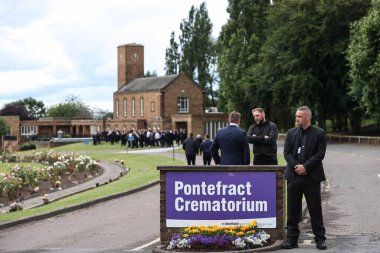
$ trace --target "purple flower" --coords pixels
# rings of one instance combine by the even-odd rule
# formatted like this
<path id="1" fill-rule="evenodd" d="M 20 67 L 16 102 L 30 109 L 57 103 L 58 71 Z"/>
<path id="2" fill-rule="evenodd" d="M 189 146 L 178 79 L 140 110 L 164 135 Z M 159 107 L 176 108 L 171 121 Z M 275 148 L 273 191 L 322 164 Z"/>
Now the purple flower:
<path id="1" fill-rule="evenodd" d="M 199 248 L 203 247 L 208 248 L 227 248 L 231 246 L 232 245 L 233 237 L 230 235 L 224 235 L 208 236 L 204 236 L 200 234 L 196 234 L 198 235 L 194 235 L 187 238 L 192 248 Z"/>

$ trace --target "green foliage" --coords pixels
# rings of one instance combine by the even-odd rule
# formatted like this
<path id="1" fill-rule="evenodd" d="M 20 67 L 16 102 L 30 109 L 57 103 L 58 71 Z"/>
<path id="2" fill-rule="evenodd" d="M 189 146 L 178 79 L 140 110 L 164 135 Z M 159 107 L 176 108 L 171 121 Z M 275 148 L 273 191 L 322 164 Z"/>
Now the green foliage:
<path id="1" fill-rule="evenodd" d="M 220 95 L 219 106 L 222 110 L 230 112 L 236 110 L 242 113 L 242 125 L 248 127 L 252 120 L 251 111 L 253 106 L 264 107 L 268 105 L 259 104 L 261 101 L 254 100 L 253 96 L 259 93 L 252 78 L 253 69 L 255 69 L 260 62 L 259 53 L 267 35 L 264 30 L 267 28 L 267 15 L 270 1 L 233 0 L 229 1 L 228 12 L 230 15 L 228 22 L 223 27 L 218 41 L 219 45 L 219 70 L 221 82 L 220 83 Z"/>
<path id="2" fill-rule="evenodd" d="M 9 127 L 8 125 L 3 118 L 0 117 L 0 138 L 8 133 L 9 133 Z"/>
<path id="3" fill-rule="evenodd" d="M 41 101 L 37 101 L 35 98 L 29 97 L 22 100 L 19 100 L 14 103 L 22 105 L 25 107 L 29 114 L 31 118 L 37 119 L 45 116 L 46 112 L 46 108 L 43 102 Z"/>
<path id="4" fill-rule="evenodd" d="M 77 118 L 92 118 L 93 116 L 91 111 L 90 108 L 81 101 L 80 101 L 78 97 L 72 96 L 68 97 L 64 103 L 60 103 L 49 108 L 47 114 L 48 117 L 58 117 Z"/>
<path id="5" fill-rule="evenodd" d="M 144 76 L 145 77 L 156 77 L 157 76 L 157 72 L 155 71 L 152 72 L 148 70 Z"/>
<path id="6" fill-rule="evenodd" d="M 189 12 L 188 18 L 183 20 L 180 25 L 181 34 L 179 37 L 179 42 L 176 41 L 174 32 L 171 33 L 170 44 L 169 48 L 166 49 L 166 54 L 165 58 L 166 64 L 166 74 L 176 74 L 182 72 L 188 75 L 193 80 L 198 83 L 201 88 L 206 91 L 206 106 L 215 106 L 218 93 L 215 90 L 215 85 L 218 80 L 216 69 L 216 43 L 212 37 L 212 24 L 209 18 L 205 2 L 203 2 L 198 9 L 192 6 Z"/>
<path id="7" fill-rule="evenodd" d="M 31 119 L 27 110 L 24 105 L 13 102 L 14 103 L 9 103 L 4 105 L 0 111 L 0 116 L 19 116 L 20 118 L 20 120 L 27 120 Z"/>
<path id="8" fill-rule="evenodd" d="M 177 74 L 179 73 L 179 63 L 180 59 L 179 46 L 175 38 L 175 34 L 173 31 L 171 34 L 170 40 L 170 44 L 169 48 L 166 49 L 165 60 L 165 65 L 166 75 Z"/>
<path id="9" fill-rule="evenodd" d="M 351 80 L 350 85 L 350 94 L 367 112 L 373 115 L 380 115 L 380 31 L 380 1 L 377 0 L 369 11 L 367 15 L 352 25 L 350 44 L 348 48 L 347 58 L 349 63 L 350 69 L 349 75 Z"/>
<path id="10" fill-rule="evenodd" d="M 24 143 L 26 144 L 22 144 L 20 147 L 20 151 L 31 150 L 32 150 L 36 149 L 36 145 L 32 143 Z"/>
<path id="11" fill-rule="evenodd" d="M 357 106 L 348 95 L 348 86 L 347 82 L 348 70 L 345 52 L 348 46 L 350 24 L 365 15 L 370 5 L 370 0 L 361 1 L 349 0 L 326 1 L 322 0 L 312 1 L 307 0 L 291 1 L 275 1 L 274 5 L 270 6 L 268 1 L 233 0 L 229 2 L 228 11 L 231 17 L 223 28 L 219 40 L 220 48 L 219 59 L 221 103 L 228 111 L 237 110 L 242 113 L 243 121 L 243 126 L 247 126 L 252 120 L 250 113 L 252 107 L 263 107 L 271 120 L 277 122 L 281 130 L 293 126 L 293 113 L 298 106 L 307 105 L 312 108 L 315 119 L 321 127 L 325 127 L 326 120 L 330 119 L 342 122 L 348 122 L 345 118 L 350 118 L 352 122 L 360 121 L 360 113 L 352 113 Z"/>

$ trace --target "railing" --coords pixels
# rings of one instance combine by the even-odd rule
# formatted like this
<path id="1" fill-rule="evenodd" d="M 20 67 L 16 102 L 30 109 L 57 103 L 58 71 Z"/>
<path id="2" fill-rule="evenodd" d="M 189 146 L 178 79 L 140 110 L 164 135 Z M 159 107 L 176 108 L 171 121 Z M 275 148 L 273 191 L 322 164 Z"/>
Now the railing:
<path id="1" fill-rule="evenodd" d="M 344 143 L 359 144 L 376 145 L 380 145 L 380 137 L 376 136 L 357 136 L 345 135 L 341 135 L 327 134 L 327 140 L 328 142 L 337 143 Z"/>
<path id="2" fill-rule="evenodd" d="M 345 135 L 331 134 L 327 134 L 326 136 L 327 142 L 334 143 L 347 143 L 352 144 L 371 145 L 380 145 L 380 136 L 363 136 Z M 286 134 L 279 134 L 279 140 L 285 140 L 286 136 Z"/>

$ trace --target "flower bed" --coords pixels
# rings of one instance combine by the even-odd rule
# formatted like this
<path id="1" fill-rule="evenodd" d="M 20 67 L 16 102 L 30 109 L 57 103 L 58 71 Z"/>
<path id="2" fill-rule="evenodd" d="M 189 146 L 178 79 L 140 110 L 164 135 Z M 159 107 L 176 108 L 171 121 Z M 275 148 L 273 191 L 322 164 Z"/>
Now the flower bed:
<path id="1" fill-rule="evenodd" d="M 42 152 L 34 152 L 33 154 L 21 157 L 16 157 L 14 161 L 21 162 L 36 162 L 44 164 L 45 168 L 41 168 L 33 166 L 25 166 L 20 163 L 10 167 L 9 172 L 5 173 L 0 173 L 0 203 L 6 205 L 7 205 L 15 199 L 22 197 L 25 199 L 37 195 L 41 195 L 45 193 L 78 184 L 87 180 L 99 174 L 101 171 L 96 162 L 87 156 L 74 154 L 62 154 L 51 151 L 46 151 Z"/>
<path id="2" fill-rule="evenodd" d="M 263 231 L 258 231 L 256 221 L 252 221 L 250 224 L 242 226 L 211 226 L 207 227 L 201 226 L 194 226 L 181 229 L 179 233 L 172 237 L 170 243 L 167 247 L 168 250 L 189 251 L 227 251 L 251 249 L 267 246 L 271 244 L 270 235 Z"/>

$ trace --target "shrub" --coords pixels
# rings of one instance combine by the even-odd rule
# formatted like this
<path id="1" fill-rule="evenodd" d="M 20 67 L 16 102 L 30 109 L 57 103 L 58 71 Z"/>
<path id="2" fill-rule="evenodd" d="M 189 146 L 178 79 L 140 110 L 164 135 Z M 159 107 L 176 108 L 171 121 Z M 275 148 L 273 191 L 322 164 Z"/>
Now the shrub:
<path id="1" fill-rule="evenodd" d="M 36 145 L 32 143 L 26 143 L 22 145 L 21 144 L 20 151 L 31 150 L 36 149 Z"/>

